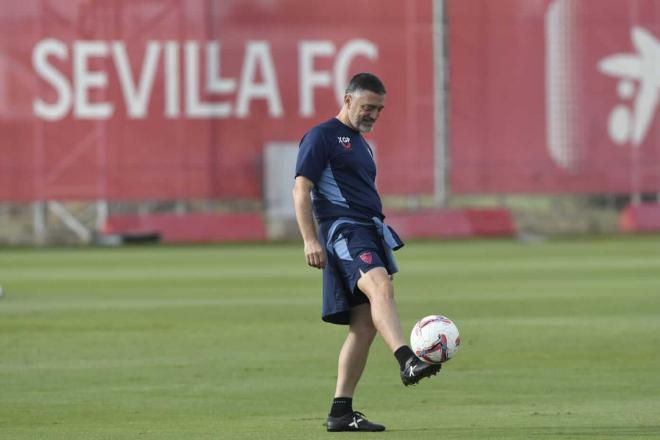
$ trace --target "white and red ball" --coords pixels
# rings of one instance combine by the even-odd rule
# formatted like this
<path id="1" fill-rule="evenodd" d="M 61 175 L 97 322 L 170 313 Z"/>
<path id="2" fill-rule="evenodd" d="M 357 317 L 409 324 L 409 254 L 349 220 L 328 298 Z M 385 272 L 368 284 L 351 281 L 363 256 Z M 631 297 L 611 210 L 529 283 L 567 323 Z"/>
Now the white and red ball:
<path id="1" fill-rule="evenodd" d="M 459 332 L 457 327 L 452 320 L 444 316 L 438 315 L 430 315 L 419 320 L 412 329 L 410 341 L 412 349 L 418 357 L 426 362 L 437 364 L 445 362 L 449 360 L 453 357 L 461 343 Z"/>

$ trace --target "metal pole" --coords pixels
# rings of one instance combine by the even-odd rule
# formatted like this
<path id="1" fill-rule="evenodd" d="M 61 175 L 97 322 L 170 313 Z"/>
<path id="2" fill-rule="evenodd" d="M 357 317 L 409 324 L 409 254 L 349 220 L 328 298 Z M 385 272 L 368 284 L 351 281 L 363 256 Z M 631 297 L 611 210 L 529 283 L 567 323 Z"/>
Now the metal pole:
<path id="1" fill-rule="evenodd" d="M 435 206 L 446 206 L 448 193 L 447 185 L 449 164 L 448 141 L 448 81 L 446 39 L 446 4 L 445 0 L 433 0 L 433 7 L 434 76 L 434 195 Z"/>
<path id="2" fill-rule="evenodd" d="M 37 244 L 44 244 L 46 240 L 46 203 L 43 201 L 38 201 L 33 203 L 33 221 L 34 239 Z"/>
<path id="3" fill-rule="evenodd" d="M 107 220 L 109 212 L 108 200 L 98 200 L 96 203 L 96 223 L 95 228 L 96 232 L 102 232 Z"/>

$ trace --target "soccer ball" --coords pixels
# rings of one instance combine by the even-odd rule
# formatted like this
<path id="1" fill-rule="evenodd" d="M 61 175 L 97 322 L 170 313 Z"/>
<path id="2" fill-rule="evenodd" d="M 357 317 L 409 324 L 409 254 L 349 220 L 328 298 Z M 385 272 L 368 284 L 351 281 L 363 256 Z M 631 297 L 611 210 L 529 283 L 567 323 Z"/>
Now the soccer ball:
<path id="1" fill-rule="evenodd" d="M 412 349 L 419 358 L 429 363 L 437 364 L 446 362 L 452 358 L 458 349 L 461 342 L 458 328 L 449 318 L 439 315 L 430 315 L 418 321 L 412 329 L 410 341 Z"/>

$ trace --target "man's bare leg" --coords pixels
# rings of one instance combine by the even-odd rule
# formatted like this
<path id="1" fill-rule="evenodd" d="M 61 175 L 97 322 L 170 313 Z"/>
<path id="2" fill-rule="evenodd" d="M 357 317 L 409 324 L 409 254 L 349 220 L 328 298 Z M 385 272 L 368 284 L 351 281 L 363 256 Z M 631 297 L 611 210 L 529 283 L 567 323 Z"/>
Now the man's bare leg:
<path id="1" fill-rule="evenodd" d="M 349 332 L 340 352 L 338 363 L 338 372 L 335 397 L 353 397 L 355 389 L 366 364 L 370 346 L 373 341 L 376 334 L 376 329 L 373 324 L 371 316 L 370 304 L 362 304 L 351 309 L 350 325 Z"/>
<path id="2" fill-rule="evenodd" d="M 401 380 L 406 386 L 418 383 L 423 378 L 437 374 L 441 367 L 439 364 L 427 364 L 420 360 L 406 343 L 403 337 L 399 318 L 394 299 L 394 291 L 392 282 L 386 270 L 381 267 L 376 267 L 363 274 L 358 283 L 358 287 L 370 299 L 372 320 L 376 329 L 399 362 Z"/>
<path id="3" fill-rule="evenodd" d="M 375 327 L 391 351 L 394 352 L 399 348 L 407 344 L 402 333 L 399 317 L 394 299 L 394 290 L 392 282 L 389 275 L 385 269 L 381 267 L 377 267 L 370 270 L 362 275 L 357 284 L 358 288 L 369 298 L 371 306 L 371 316 Z"/>
<path id="4" fill-rule="evenodd" d="M 340 352 L 338 366 L 338 375 L 335 396 L 327 422 L 327 431 L 385 431 L 385 426 L 370 422 L 362 413 L 354 412 L 352 406 L 352 399 L 355 389 L 365 367 L 370 346 L 376 334 L 376 330 L 372 321 L 369 303 L 351 308 L 349 332 Z"/>

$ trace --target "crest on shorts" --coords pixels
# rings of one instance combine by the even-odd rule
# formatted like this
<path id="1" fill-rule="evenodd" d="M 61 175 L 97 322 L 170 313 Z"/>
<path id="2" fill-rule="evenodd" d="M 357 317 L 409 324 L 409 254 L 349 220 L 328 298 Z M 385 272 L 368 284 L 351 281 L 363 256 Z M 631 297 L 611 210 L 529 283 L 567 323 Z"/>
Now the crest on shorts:
<path id="1" fill-rule="evenodd" d="M 350 137 L 340 137 L 342 136 L 338 137 L 338 140 L 342 147 L 346 150 L 350 150 L 351 148 L 351 141 Z"/>
<path id="2" fill-rule="evenodd" d="M 359 257 L 363 262 L 367 264 L 371 264 L 373 260 L 371 252 L 363 252 L 363 253 L 359 255 Z"/>

